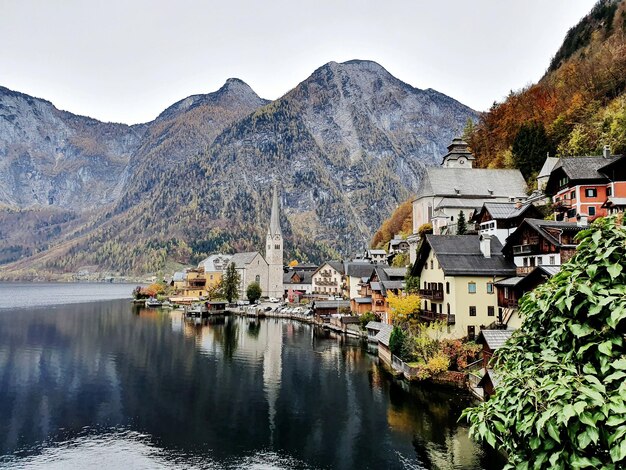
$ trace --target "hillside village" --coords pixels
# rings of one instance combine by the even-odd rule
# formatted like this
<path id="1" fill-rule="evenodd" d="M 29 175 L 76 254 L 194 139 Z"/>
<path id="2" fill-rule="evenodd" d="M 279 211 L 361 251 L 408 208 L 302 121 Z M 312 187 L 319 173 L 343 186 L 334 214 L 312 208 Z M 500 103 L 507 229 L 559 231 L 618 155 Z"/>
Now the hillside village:
<path id="1" fill-rule="evenodd" d="M 209 298 L 219 285 L 229 264 L 233 264 L 240 276 L 238 299 L 245 301 L 247 287 L 254 282 L 260 285 L 262 298 L 283 302 L 271 311 L 286 310 L 304 304 L 319 323 L 334 323 L 346 330 L 353 318 L 373 319 L 366 328 L 379 344 L 379 352 L 391 368 L 394 362 L 389 343 L 394 326 L 401 322 L 392 300 L 419 296 L 419 303 L 410 316 L 421 323 L 442 325 L 442 336 L 449 339 L 483 343 L 487 358 L 522 323 L 518 313 L 518 301 L 525 294 L 556 274 L 576 249 L 576 234 L 596 218 L 623 211 L 626 206 L 626 174 L 625 157 L 612 155 L 607 147 L 601 156 L 547 158 L 537 180 L 539 185 L 529 196 L 521 171 L 515 170 L 473 168 L 474 157 L 464 141 L 454 138 L 440 166 L 427 169 L 423 184 L 413 201 L 413 233 L 408 237 L 395 236 L 385 249 L 367 249 L 347 260 L 329 260 L 319 265 L 305 264 L 284 265 L 278 189 L 274 187 L 264 255 L 257 251 L 231 254 L 214 253 L 194 267 L 174 274 L 170 282 L 179 300 L 190 301 Z M 476 378 L 477 394 L 493 393 L 493 373 L 486 362 Z M 403 256 L 410 261 L 405 267 L 392 266 L 393 258 Z"/>

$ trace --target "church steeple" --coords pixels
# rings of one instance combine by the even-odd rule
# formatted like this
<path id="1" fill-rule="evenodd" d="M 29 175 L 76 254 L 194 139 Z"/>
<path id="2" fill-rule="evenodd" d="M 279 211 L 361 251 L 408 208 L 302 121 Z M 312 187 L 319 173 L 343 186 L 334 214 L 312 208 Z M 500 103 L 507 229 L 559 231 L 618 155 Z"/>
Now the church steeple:
<path id="1" fill-rule="evenodd" d="M 283 243 L 282 234 L 280 226 L 280 219 L 278 193 L 276 184 L 273 189 L 271 216 L 266 238 L 266 260 L 268 264 L 268 294 L 270 297 L 283 298 L 284 293 L 283 286 Z"/>
<path id="2" fill-rule="evenodd" d="M 277 188 L 274 184 L 273 191 L 273 197 L 271 213 L 270 224 L 268 230 L 268 234 L 273 236 L 279 234 L 277 235 L 281 235 L 281 232 L 279 216 L 279 205 L 278 201 Z"/>

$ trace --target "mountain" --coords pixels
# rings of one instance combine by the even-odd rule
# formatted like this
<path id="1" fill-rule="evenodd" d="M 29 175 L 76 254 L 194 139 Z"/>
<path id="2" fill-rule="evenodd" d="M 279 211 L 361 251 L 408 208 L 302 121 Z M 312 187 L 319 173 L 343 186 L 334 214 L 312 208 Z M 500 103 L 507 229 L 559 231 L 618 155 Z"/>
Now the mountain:
<path id="1" fill-rule="evenodd" d="M 119 199 L 125 185 L 124 172 L 134 151 L 138 148 L 145 129 L 144 125 L 130 126 L 122 124 L 104 123 L 57 109 L 50 102 L 0 87 L 0 204 L 22 208 L 37 205 L 61 207 L 65 209 L 84 210 L 111 203 Z"/>
<path id="2" fill-rule="evenodd" d="M 609 145 L 614 154 L 626 153 L 626 42 L 626 0 L 600 0 L 579 23 L 570 29 L 545 74 L 540 81 L 510 95 L 503 102 L 494 104 L 488 112 L 481 115 L 479 122 L 466 137 L 477 159 L 478 165 L 485 167 L 517 167 L 531 182 L 543 164 L 547 151 L 553 156 L 602 154 L 603 145 Z"/>
<path id="3" fill-rule="evenodd" d="M 289 258 L 319 260 L 363 247 L 383 218 L 416 190 L 426 165 L 438 164 L 450 140 L 459 134 L 468 120 L 477 118 L 475 111 L 434 90 L 418 90 L 392 76 L 382 66 L 368 60 L 325 64 L 287 94 L 272 103 L 261 99 L 243 82 L 231 79 L 215 94 L 190 97 L 168 108 L 154 121 L 145 125 L 142 140 L 130 157 L 123 175 L 124 187 L 119 198 L 70 231 L 62 233 L 48 249 L 4 267 L 8 277 L 76 270 L 81 267 L 135 273 L 160 270 L 170 261 L 189 263 L 214 250 L 262 249 L 268 214 L 271 184 L 277 182 L 282 190 L 282 221 Z"/>

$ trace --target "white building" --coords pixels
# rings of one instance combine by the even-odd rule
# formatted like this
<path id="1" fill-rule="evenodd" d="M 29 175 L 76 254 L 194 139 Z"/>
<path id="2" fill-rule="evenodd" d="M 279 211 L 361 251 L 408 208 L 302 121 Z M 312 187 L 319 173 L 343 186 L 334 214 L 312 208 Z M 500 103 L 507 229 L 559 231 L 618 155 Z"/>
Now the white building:
<path id="1" fill-rule="evenodd" d="M 520 171 L 516 169 L 474 169 L 472 163 L 474 159 L 466 143 L 459 139 L 455 139 L 448 148 L 449 152 L 443 159 L 442 166 L 437 168 L 427 168 L 416 197 L 413 202 L 413 234 L 417 233 L 420 226 L 426 223 L 433 223 L 433 234 L 455 234 L 460 212 L 464 213 L 466 222 L 487 202 L 510 202 L 523 201 L 526 197 L 526 184 Z"/>

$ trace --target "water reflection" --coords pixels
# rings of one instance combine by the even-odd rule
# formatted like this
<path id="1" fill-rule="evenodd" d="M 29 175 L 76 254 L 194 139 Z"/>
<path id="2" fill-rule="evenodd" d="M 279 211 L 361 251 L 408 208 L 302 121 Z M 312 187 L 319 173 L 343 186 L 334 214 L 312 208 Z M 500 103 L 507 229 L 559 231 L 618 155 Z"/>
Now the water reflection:
<path id="1" fill-rule="evenodd" d="M 467 400 L 457 392 L 410 388 L 389 378 L 377 365 L 377 360 L 358 342 L 297 322 L 273 319 L 258 320 L 230 317 L 207 320 L 185 319 L 181 312 L 129 307 L 125 300 L 102 303 L 69 305 L 53 310 L 21 311 L 19 316 L 0 313 L 0 462 L 13 467 L 62 463 L 64 468 L 81 468 L 81 463 L 107 458 L 109 450 L 99 444 L 102 440 L 126 447 L 126 465 L 136 462 L 138 467 L 245 468 L 256 465 L 277 468 L 501 468 L 501 462 L 467 439 L 467 429 L 455 423 Z"/>

